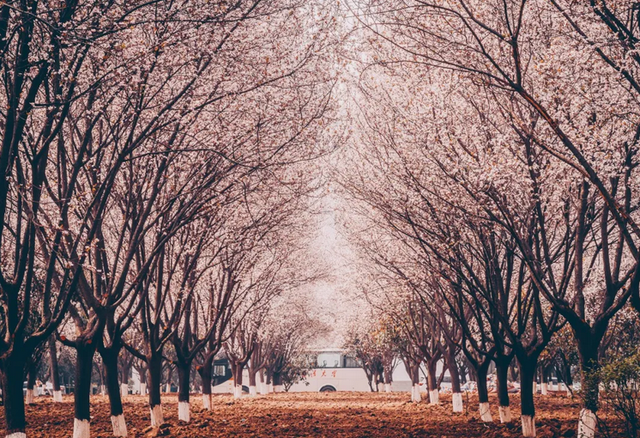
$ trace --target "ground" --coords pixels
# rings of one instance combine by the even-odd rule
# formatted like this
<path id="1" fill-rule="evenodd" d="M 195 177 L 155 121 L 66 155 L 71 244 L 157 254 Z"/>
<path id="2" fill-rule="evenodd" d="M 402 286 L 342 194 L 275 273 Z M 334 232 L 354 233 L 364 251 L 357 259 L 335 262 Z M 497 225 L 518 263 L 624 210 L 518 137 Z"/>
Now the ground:
<path id="1" fill-rule="evenodd" d="M 336 393 L 287 393 L 244 398 L 238 401 L 229 396 L 214 396 L 213 411 L 204 411 L 199 396 L 192 395 L 192 421 L 188 424 L 177 421 L 177 396 L 163 395 L 163 405 L 166 424 L 161 432 L 170 437 L 320 437 L 482 437 L 505 438 L 521 436 L 518 420 L 508 425 L 498 424 L 497 400 L 491 399 L 494 424 L 484 425 L 479 421 L 474 396 L 465 396 L 466 413 L 452 416 L 450 396 L 442 395 L 440 406 L 431 406 L 424 402 L 417 404 L 408 402 L 409 393 Z M 73 399 L 66 396 L 63 404 L 54 404 L 46 397 L 39 397 L 35 405 L 27 407 L 28 437 L 62 438 L 71 436 L 73 425 Z M 536 396 L 538 437 L 575 437 L 579 403 L 563 396 Z M 158 436 L 156 431 L 146 431 L 150 423 L 146 397 L 128 396 L 125 400 L 125 413 L 130 437 Z M 91 427 L 92 437 L 110 437 L 111 425 L 109 417 L 108 397 L 94 396 L 92 400 L 92 416 Z M 519 401 L 517 395 L 512 397 L 512 412 L 515 419 L 519 419 Z M 4 420 L 0 417 L 0 426 L 4 427 Z"/>

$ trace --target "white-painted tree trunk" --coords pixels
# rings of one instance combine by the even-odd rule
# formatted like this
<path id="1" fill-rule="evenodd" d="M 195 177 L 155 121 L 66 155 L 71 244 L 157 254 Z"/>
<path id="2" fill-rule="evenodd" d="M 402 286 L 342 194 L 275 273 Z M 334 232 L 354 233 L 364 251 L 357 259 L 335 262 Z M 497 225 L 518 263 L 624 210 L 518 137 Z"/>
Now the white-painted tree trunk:
<path id="1" fill-rule="evenodd" d="M 597 421 L 595 414 L 590 410 L 586 409 L 582 409 L 580 413 L 579 423 L 578 428 L 578 438 L 593 438 L 595 434 L 596 427 Z"/>
<path id="2" fill-rule="evenodd" d="M 548 383 L 544 383 L 544 381 L 541 385 L 541 394 L 544 395 L 548 395 Z"/>
<path id="3" fill-rule="evenodd" d="M 27 388 L 26 393 L 25 403 L 29 405 L 34 403 L 34 390 L 32 389 L 28 389 Z"/>
<path id="4" fill-rule="evenodd" d="M 128 395 L 129 389 L 128 384 L 124 383 L 121 383 L 120 388 L 122 398 L 123 397 Z"/>
<path id="5" fill-rule="evenodd" d="M 273 389 L 273 392 L 278 393 L 284 392 L 284 390 L 283 385 L 275 385 Z"/>
<path id="6" fill-rule="evenodd" d="M 159 404 L 150 409 L 151 426 L 154 427 L 158 427 L 162 424 L 164 423 L 163 415 L 162 406 L 163 405 Z"/>
<path id="7" fill-rule="evenodd" d="M 420 388 L 418 384 L 414 384 L 413 388 L 412 401 L 416 402 L 417 403 L 421 402 L 422 396 L 421 398 Z"/>
<path id="8" fill-rule="evenodd" d="M 274 391 L 274 387 L 272 383 L 271 383 L 267 385 L 268 389 L 268 393 L 273 393 Z"/>
<path id="9" fill-rule="evenodd" d="M 390 383 L 385 383 L 384 388 L 385 388 L 385 392 L 387 393 L 391 393 L 392 392 L 392 388 Z"/>
<path id="10" fill-rule="evenodd" d="M 537 394 L 537 383 L 535 380 L 533 383 L 533 393 L 534 395 Z"/>
<path id="11" fill-rule="evenodd" d="M 127 437 L 127 429 L 125 419 L 123 414 L 116 416 L 111 416 L 111 420 L 113 433 L 113 436 L 118 437 Z"/>
<path id="12" fill-rule="evenodd" d="M 266 383 L 262 382 L 259 383 L 260 387 L 260 393 L 263 395 L 265 395 L 269 393 L 268 385 Z"/>
<path id="13" fill-rule="evenodd" d="M 429 402 L 431 405 L 435 405 L 439 404 L 439 391 L 436 389 L 429 391 Z"/>
<path id="14" fill-rule="evenodd" d="M 26 433 L 22 432 L 17 432 L 6 435 L 6 438 L 27 438 Z"/>
<path id="15" fill-rule="evenodd" d="M 146 395 L 147 391 L 147 387 L 146 383 L 140 383 L 140 395 Z"/>
<path id="16" fill-rule="evenodd" d="M 241 385 L 235 385 L 234 388 L 234 398 L 239 399 L 242 397 L 242 389 Z"/>
<path id="17" fill-rule="evenodd" d="M 63 400 L 62 395 L 62 391 L 53 391 L 53 401 L 56 402 L 62 402 Z"/>
<path id="18" fill-rule="evenodd" d="M 211 410 L 211 406 L 212 402 L 211 398 L 211 394 L 202 394 L 202 398 L 203 406 L 205 410 Z"/>
<path id="19" fill-rule="evenodd" d="M 511 411 L 509 406 L 499 406 L 499 410 L 500 422 L 503 423 L 508 423 L 512 421 Z"/>
<path id="20" fill-rule="evenodd" d="M 190 403 L 185 401 L 180 401 L 178 404 L 178 419 L 180 420 L 188 423 L 190 420 Z"/>
<path id="21" fill-rule="evenodd" d="M 256 386 L 250 386 L 249 389 L 249 395 L 251 396 L 255 396 L 257 395 Z"/>
<path id="22" fill-rule="evenodd" d="M 100 388 L 100 394 L 103 396 L 105 396 L 107 392 L 106 390 L 106 386 L 105 385 L 101 385 Z"/>
<path id="23" fill-rule="evenodd" d="M 487 401 L 483 403 L 479 403 L 479 411 L 481 419 L 484 422 L 493 422 L 492 417 L 490 409 L 490 405 Z"/>
<path id="24" fill-rule="evenodd" d="M 535 417 L 526 415 L 521 416 L 523 437 L 528 438 L 532 438 L 536 437 Z"/>
<path id="25" fill-rule="evenodd" d="M 171 391 L 171 387 L 170 383 L 167 383 L 165 386 L 165 391 L 166 393 L 170 393 Z"/>
<path id="26" fill-rule="evenodd" d="M 463 412 L 463 402 L 462 393 L 453 393 L 452 396 L 453 412 L 455 413 L 459 413 Z"/>
<path id="27" fill-rule="evenodd" d="M 81 420 L 74 417 L 74 429 L 73 438 L 90 438 L 90 424 L 89 420 Z"/>

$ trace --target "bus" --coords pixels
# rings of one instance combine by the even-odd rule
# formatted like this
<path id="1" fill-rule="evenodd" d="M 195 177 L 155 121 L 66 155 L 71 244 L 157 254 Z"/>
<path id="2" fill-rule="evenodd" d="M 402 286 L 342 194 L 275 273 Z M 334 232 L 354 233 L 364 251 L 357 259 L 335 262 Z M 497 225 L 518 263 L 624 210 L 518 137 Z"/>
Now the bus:
<path id="1" fill-rule="evenodd" d="M 343 350 L 334 348 L 330 349 L 315 350 L 308 352 L 309 360 L 315 363 L 315 367 L 311 368 L 307 371 L 306 376 L 303 380 L 292 385 L 288 392 L 318 392 L 351 391 L 369 392 L 370 388 L 366 376 L 357 359 Z M 213 393 L 233 393 L 233 380 L 230 376 L 230 369 L 226 360 L 221 359 L 214 365 L 214 375 L 223 377 L 218 378 L 213 389 Z M 399 363 L 394 369 L 393 376 L 392 391 L 400 391 L 409 392 L 411 388 L 411 381 L 403 365 Z M 243 376 L 243 392 L 249 393 L 249 389 L 245 382 L 249 381 L 246 369 Z M 421 385 L 424 386 L 425 381 L 421 379 Z M 379 387 L 379 391 L 383 391 L 385 387 Z"/>

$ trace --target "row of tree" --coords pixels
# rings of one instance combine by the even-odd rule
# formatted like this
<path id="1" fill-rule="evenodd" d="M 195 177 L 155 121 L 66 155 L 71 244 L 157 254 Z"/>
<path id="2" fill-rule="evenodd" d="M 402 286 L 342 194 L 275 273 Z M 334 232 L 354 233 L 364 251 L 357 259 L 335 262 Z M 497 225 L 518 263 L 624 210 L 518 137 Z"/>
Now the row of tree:
<path id="1" fill-rule="evenodd" d="M 506 374 L 514 358 L 519 368 L 523 436 L 535 436 L 534 378 L 537 370 L 550 356 L 567 358 L 566 346 L 577 346 L 584 404 L 580 416 L 578 435 L 582 438 L 594 435 L 599 396 L 598 372 L 611 338 L 624 336 L 620 321 L 636 319 L 640 308 L 640 282 L 638 210 L 638 153 L 640 134 L 637 40 L 640 36 L 635 3 L 600 1 L 386 1 L 354 3 L 353 9 L 365 37 L 353 42 L 366 66 L 358 78 L 359 89 L 353 110 L 357 123 L 355 147 L 346 154 L 350 167 L 339 169 L 339 181 L 359 212 L 346 216 L 344 224 L 360 254 L 363 270 L 362 287 L 377 309 L 402 330 L 407 365 L 423 362 L 429 371 L 429 390 L 435 389 L 434 361 L 444 360 L 451 373 L 454 393 L 458 393 L 456 357 L 463 355 L 479 377 L 480 415 L 490 421 L 484 376 L 490 363 L 496 363 L 501 421 L 510 421 Z"/>
<path id="2" fill-rule="evenodd" d="M 331 150 L 338 134 L 322 127 L 332 108 L 335 77 L 328 67 L 334 42 L 332 10 L 314 2 L 245 0 L 235 1 L 57 1 L 19 0 L 0 4 L 0 68 L 2 72 L 0 175 L 0 366 L 7 435 L 13 438 L 26 437 L 22 381 L 26 372 L 48 342 L 52 353 L 56 348 L 53 338 L 75 351 L 75 438 L 89 437 L 91 375 L 96 352 L 104 365 L 115 436 L 126 436 L 120 393 L 118 360 L 124 349 L 145 364 L 152 424 L 162 424 L 160 385 L 163 363 L 170 359 L 179 373 L 181 418 L 188 420 L 189 383 L 192 365 L 197 359 L 206 394 L 210 392 L 211 362 L 223 346 L 239 370 L 257 349 L 265 356 L 287 357 L 276 340 L 287 329 L 271 323 L 274 299 L 317 275 L 299 267 L 310 194 L 319 182 L 301 166 Z M 167 358 L 167 345 L 172 345 L 173 356 Z M 271 375 L 277 375 L 277 366 L 271 362 Z"/>

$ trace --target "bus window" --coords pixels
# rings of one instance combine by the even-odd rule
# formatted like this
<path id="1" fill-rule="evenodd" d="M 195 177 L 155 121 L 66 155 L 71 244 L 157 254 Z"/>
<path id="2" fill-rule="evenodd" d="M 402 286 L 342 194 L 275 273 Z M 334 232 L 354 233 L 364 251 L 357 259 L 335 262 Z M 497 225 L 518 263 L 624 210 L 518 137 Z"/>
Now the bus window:
<path id="1" fill-rule="evenodd" d="M 344 359 L 344 367 L 347 368 L 360 368 L 360 362 L 354 357 L 349 356 L 345 356 Z"/>
<path id="2" fill-rule="evenodd" d="M 317 362 L 319 368 L 336 368 L 340 367 L 340 363 L 341 355 L 339 352 L 323 352 L 319 354 L 318 353 Z"/>

